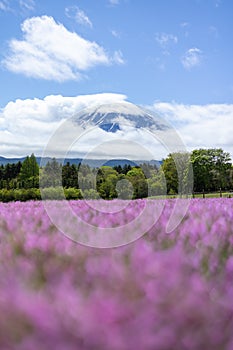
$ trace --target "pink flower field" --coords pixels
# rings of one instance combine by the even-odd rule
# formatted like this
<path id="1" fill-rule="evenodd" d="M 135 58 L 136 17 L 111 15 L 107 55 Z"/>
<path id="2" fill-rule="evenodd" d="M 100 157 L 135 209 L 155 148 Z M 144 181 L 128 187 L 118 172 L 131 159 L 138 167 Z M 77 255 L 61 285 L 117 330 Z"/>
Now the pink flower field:
<path id="1" fill-rule="evenodd" d="M 42 201 L 0 203 L 0 350 L 52 350 L 177 350 L 233 350 L 233 199 L 227 198 L 191 200 L 188 210 L 179 226 L 170 233 L 166 233 L 166 226 L 176 200 L 167 200 L 164 208 L 157 222 L 141 238 L 130 244 L 117 248 L 105 249 L 91 248 L 74 242 L 63 235 L 51 222 L 46 212 Z M 70 201 L 71 208 L 88 221 L 101 226 L 101 217 L 97 220 L 94 212 L 90 215 L 87 204 L 83 201 Z M 138 208 L 143 205 L 143 200 L 131 202 L 128 208 L 124 208 L 124 215 L 118 215 L 117 223 L 123 225 L 127 221 L 138 215 Z M 115 225 L 113 214 L 108 218 Z"/>

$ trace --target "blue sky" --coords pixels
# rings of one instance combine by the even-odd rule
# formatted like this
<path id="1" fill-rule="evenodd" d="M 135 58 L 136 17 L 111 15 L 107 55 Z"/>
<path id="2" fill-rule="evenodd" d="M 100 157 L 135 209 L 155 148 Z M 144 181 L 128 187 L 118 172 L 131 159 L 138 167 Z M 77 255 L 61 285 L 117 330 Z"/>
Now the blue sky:
<path id="1" fill-rule="evenodd" d="M 50 134 L 56 125 L 54 116 L 60 114 L 59 121 L 66 117 L 60 111 L 68 108 L 71 114 L 92 101 L 106 102 L 110 99 L 121 99 L 152 108 L 173 123 L 183 137 L 188 149 L 200 147 L 222 147 L 232 154 L 233 132 L 231 125 L 233 116 L 233 46 L 231 40 L 233 33 L 232 15 L 233 11 L 233 2 L 229 0 L 97 0 L 62 1 L 57 2 L 41 0 L 0 0 L 0 50 L 0 75 L 1 83 L 0 106 L 0 136 L 2 140 L 0 147 L 0 154 L 4 156 L 23 155 L 32 151 L 38 153 L 46 138 L 35 138 L 30 127 L 35 124 L 44 133 L 46 128 Z"/>

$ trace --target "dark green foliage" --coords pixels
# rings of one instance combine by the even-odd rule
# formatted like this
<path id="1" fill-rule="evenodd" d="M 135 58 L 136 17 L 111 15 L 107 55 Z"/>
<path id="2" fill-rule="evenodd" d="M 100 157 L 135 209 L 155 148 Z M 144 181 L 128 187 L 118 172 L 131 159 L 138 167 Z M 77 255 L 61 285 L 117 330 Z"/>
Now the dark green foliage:
<path id="1" fill-rule="evenodd" d="M 28 155 L 26 158 L 23 162 L 19 173 L 19 181 L 20 187 L 25 188 L 38 188 L 39 186 L 39 167 L 36 160 L 36 159 L 33 153 L 30 157 Z"/>
<path id="2" fill-rule="evenodd" d="M 31 188 L 27 189 L 1 189 L 0 192 L 0 201 L 4 202 L 15 201 L 19 201 L 36 200 L 40 200 L 41 198 L 40 190 L 36 188 Z"/>
<path id="3" fill-rule="evenodd" d="M 126 179 L 130 181 L 133 187 L 133 198 L 143 198 L 148 196 L 148 186 L 145 175 L 143 171 L 140 167 L 134 167 L 129 171 L 127 172 Z"/>
<path id="4" fill-rule="evenodd" d="M 116 170 L 109 166 L 102 166 L 98 171 L 96 179 L 97 189 L 98 192 L 100 196 L 104 199 L 112 199 L 117 197 L 116 185 L 118 180 L 118 174 Z"/>
<path id="5" fill-rule="evenodd" d="M 117 165 L 112 168 L 117 171 L 118 174 L 124 174 L 126 175 L 128 171 L 132 169 L 131 165 L 127 164 L 126 164 L 122 167 L 121 165 Z"/>
<path id="6" fill-rule="evenodd" d="M 166 159 L 165 158 L 162 164 L 162 169 L 165 175 L 166 180 L 167 192 L 169 194 L 179 193 L 178 192 L 178 175 L 174 158 L 173 157 L 170 153 Z"/>
<path id="7" fill-rule="evenodd" d="M 218 191 L 233 190 L 233 169 L 229 153 L 225 152 L 221 149 L 200 149 L 187 153 L 178 153 L 169 154 L 160 167 L 146 163 L 136 166 L 127 165 L 109 166 L 103 166 L 99 168 L 92 168 L 86 164 L 72 165 L 68 162 L 63 166 L 54 158 L 43 167 L 39 169 L 34 154 L 25 158 L 24 163 L 6 164 L 0 166 L 0 200 L 5 202 L 19 200 L 23 201 L 28 200 L 37 200 L 41 199 L 41 189 L 43 199 L 99 199 L 97 198 L 109 199 L 120 198 L 120 199 L 143 198 L 149 196 L 158 196 L 167 194 L 191 194 L 192 191 L 197 192 L 203 192 Z M 194 187 L 190 186 L 194 183 Z"/>
<path id="8" fill-rule="evenodd" d="M 84 189 L 86 190 L 82 191 L 82 197 L 80 198 L 89 199 L 93 199 L 91 200 L 97 199 L 101 198 L 100 197 L 98 193 L 95 189 Z"/>
<path id="9" fill-rule="evenodd" d="M 221 149 L 200 149 L 198 150 L 194 150 L 191 154 L 191 159 L 193 168 L 194 178 L 194 191 L 199 192 L 203 190 L 207 191 L 215 191 L 220 189 L 230 189 L 231 184 L 230 183 L 229 178 L 232 167 L 230 155 L 229 153 L 225 152 Z"/>
<path id="10" fill-rule="evenodd" d="M 21 168 L 23 163 L 19 162 L 15 164 L 6 164 L 5 166 L 3 165 L 0 166 L 0 189 L 7 188 L 5 189 L 10 189 L 17 188 L 18 186 L 18 181 L 16 180 L 20 173 Z"/>
<path id="11" fill-rule="evenodd" d="M 169 154 L 167 158 L 163 161 L 162 168 L 166 177 L 167 187 L 167 193 L 190 193 L 190 188 L 186 187 L 192 182 L 190 179 L 193 174 L 193 192 L 204 192 L 219 191 L 220 188 L 224 190 L 232 189 L 232 167 L 230 155 L 229 153 L 225 152 L 221 149 L 199 149 L 191 152 L 191 154 L 183 153 L 177 153 Z"/>
<path id="12" fill-rule="evenodd" d="M 65 198 L 68 200 L 72 200 L 81 199 L 83 198 L 80 190 L 76 188 L 68 187 L 70 188 L 64 188 L 64 189 Z"/>
<path id="13" fill-rule="evenodd" d="M 50 187 L 54 187 L 61 186 L 62 184 L 62 166 L 59 162 L 58 164 L 57 160 L 54 158 L 46 164 L 44 168 L 40 169 L 40 187 L 43 188 Z"/>
<path id="14" fill-rule="evenodd" d="M 62 186 L 66 188 L 72 187 L 77 188 L 79 188 L 78 183 L 78 168 L 73 164 L 72 166 L 68 161 L 62 168 Z"/>
<path id="15" fill-rule="evenodd" d="M 83 191 L 96 189 L 96 177 L 97 169 L 93 168 L 90 168 L 90 166 L 86 164 L 79 164 L 78 168 L 77 166 L 78 181 L 78 185 L 77 187 L 81 189 Z"/>

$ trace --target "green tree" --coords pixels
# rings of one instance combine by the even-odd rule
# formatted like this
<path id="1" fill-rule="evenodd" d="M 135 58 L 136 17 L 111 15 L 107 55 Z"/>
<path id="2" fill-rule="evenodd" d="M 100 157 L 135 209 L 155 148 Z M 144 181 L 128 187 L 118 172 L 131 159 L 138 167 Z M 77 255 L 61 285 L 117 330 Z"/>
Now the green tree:
<path id="1" fill-rule="evenodd" d="M 162 168 L 158 169 L 160 170 L 154 172 L 147 180 L 148 186 L 149 195 L 152 196 L 162 195 L 166 195 L 167 191 L 166 185 L 166 181 Z"/>
<path id="2" fill-rule="evenodd" d="M 167 193 L 169 194 L 178 193 L 178 175 L 176 166 L 175 161 L 172 155 L 173 154 L 169 154 L 167 158 L 163 160 L 162 166 L 161 167 L 166 179 Z"/>
<path id="3" fill-rule="evenodd" d="M 71 166 L 69 162 L 67 162 L 62 168 L 62 183 L 63 187 L 67 188 L 71 187 L 76 188 L 78 188 L 78 170 L 76 166 L 73 163 Z"/>
<path id="4" fill-rule="evenodd" d="M 116 186 L 118 179 L 118 174 L 116 170 L 109 166 L 102 166 L 98 171 L 96 178 L 97 191 L 98 191 L 100 196 L 105 199 L 109 199 L 116 198 L 117 196 Z"/>
<path id="5" fill-rule="evenodd" d="M 119 174 L 116 186 L 117 196 L 120 199 L 132 199 L 133 197 L 133 188 L 132 183 L 125 177 L 127 176 L 123 174 Z"/>
<path id="6" fill-rule="evenodd" d="M 21 183 L 21 187 L 26 188 L 37 188 L 39 184 L 39 167 L 37 163 L 36 158 L 34 154 L 33 154 L 29 157 L 28 155 L 26 158 L 23 162 L 21 167 L 19 175 L 19 179 Z"/>
<path id="7" fill-rule="evenodd" d="M 126 179 L 130 181 L 132 183 L 133 189 L 133 198 L 144 198 L 148 196 L 148 188 L 147 181 L 145 175 L 143 171 L 140 167 L 132 167 L 132 169 L 128 171 L 126 175 Z"/>
<path id="8" fill-rule="evenodd" d="M 232 166 L 231 162 L 230 153 L 225 152 L 220 148 L 218 149 L 202 149 L 194 150 L 191 154 L 191 159 L 193 167 L 194 179 L 194 191 L 198 192 L 203 190 L 210 191 L 219 190 L 219 188 L 225 189 L 228 187 L 229 179 L 229 173 Z"/>
<path id="9" fill-rule="evenodd" d="M 61 186 L 62 184 L 62 166 L 54 157 L 51 161 L 47 162 L 47 163 L 44 168 L 40 169 L 40 186 L 43 188 L 50 187 L 54 187 Z"/>
<path id="10" fill-rule="evenodd" d="M 168 155 L 168 156 L 163 162 L 161 167 L 164 173 L 166 179 L 167 189 L 167 194 L 175 194 L 179 193 L 181 195 L 186 194 L 184 195 L 191 194 L 193 187 L 193 178 L 192 165 L 190 155 L 188 152 L 175 152 Z"/>

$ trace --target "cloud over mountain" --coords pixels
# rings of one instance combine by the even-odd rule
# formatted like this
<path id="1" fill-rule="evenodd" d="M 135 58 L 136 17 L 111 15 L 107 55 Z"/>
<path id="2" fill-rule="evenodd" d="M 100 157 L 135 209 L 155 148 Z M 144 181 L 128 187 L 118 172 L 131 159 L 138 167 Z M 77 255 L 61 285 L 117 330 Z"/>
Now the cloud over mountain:
<path id="1" fill-rule="evenodd" d="M 33 152 L 40 155 L 51 136 L 63 122 L 80 112 L 82 109 L 99 105 L 126 101 L 126 96 L 121 94 L 101 93 L 103 94 L 86 95 L 82 95 L 74 97 L 66 97 L 59 95 L 51 95 L 47 96 L 43 99 L 29 99 L 23 100 L 19 99 L 8 103 L 5 107 L 0 110 L 0 155 L 7 156 L 23 156 Z M 189 105 L 174 103 L 157 102 L 152 106 L 147 107 L 155 112 L 163 120 L 167 120 L 180 136 L 189 151 L 196 148 L 204 147 L 211 148 L 220 147 L 229 152 L 233 155 L 232 149 L 233 141 L 233 105 L 227 104 Z M 87 146 L 89 147 L 102 138 L 106 134 L 101 128 L 89 136 Z M 128 135 L 136 142 L 141 142 L 138 132 L 135 127 L 127 130 Z M 120 133 L 109 133 L 109 140 L 116 138 L 121 134 Z M 168 151 L 164 150 L 160 158 L 167 155 Z"/>
<path id="2" fill-rule="evenodd" d="M 47 96 L 43 99 L 28 99 L 24 100 L 18 99 L 15 102 L 11 101 L 5 107 L 0 110 L 0 137 L 1 141 L 0 148 L 0 155 L 9 156 L 23 156 L 32 152 L 40 155 L 48 140 L 52 134 L 63 121 L 71 117 L 82 109 L 96 105 L 114 102 L 119 102 L 125 100 L 126 96 L 118 94 L 103 93 L 103 94 L 76 96 L 78 97 L 66 97 L 59 95 L 53 95 Z"/>

